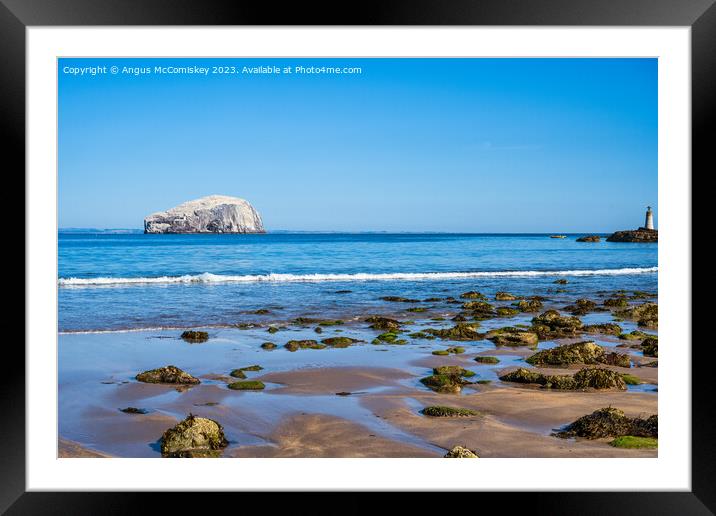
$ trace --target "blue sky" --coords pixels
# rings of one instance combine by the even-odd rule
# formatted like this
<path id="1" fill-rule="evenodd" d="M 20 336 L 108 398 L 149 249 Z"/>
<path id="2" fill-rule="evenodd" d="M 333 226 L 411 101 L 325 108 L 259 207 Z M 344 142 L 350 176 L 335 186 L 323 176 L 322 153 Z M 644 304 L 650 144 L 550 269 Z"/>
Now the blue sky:
<path id="1" fill-rule="evenodd" d="M 260 211 L 268 230 L 511 232 L 607 232 L 641 226 L 647 203 L 657 209 L 657 59 L 193 59 L 61 59 L 59 63 L 59 227 L 141 228 L 144 216 L 205 195 L 222 194 L 246 198 Z M 77 75 L 64 72 L 65 67 L 107 66 L 152 68 L 164 66 L 312 66 L 361 67 L 361 74 L 119 74 Z"/>

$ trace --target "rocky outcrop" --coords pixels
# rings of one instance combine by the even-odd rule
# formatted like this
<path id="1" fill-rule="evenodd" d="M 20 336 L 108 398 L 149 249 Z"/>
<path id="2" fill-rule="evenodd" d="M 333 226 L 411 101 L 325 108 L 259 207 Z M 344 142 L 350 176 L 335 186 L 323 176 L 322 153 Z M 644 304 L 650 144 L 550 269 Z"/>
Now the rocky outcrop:
<path id="1" fill-rule="evenodd" d="M 213 195 L 186 202 L 166 211 L 152 214 L 144 219 L 144 233 L 170 233 L 175 234 L 198 233 L 265 233 L 260 215 L 247 200 L 227 196 Z"/>
<path id="2" fill-rule="evenodd" d="M 636 230 L 617 231 L 607 238 L 607 242 L 625 242 L 648 243 L 654 243 L 658 242 L 658 230 L 647 229 L 642 227 Z"/>
<path id="3" fill-rule="evenodd" d="M 136 379 L 141 382 L 148 383 L 179 384 L 186 384 L 190 385 L 199 384 L 200 380 L 173 365 L 169 365 L 164 367 L 143 372 L 136 375 Z"/>
<path id="4" fill-rule="evenodd" d="M 562 431 L 551 434 L 563 438 L 581 437 L 589 439 L 596 439 L 608 437 L 615 437 L 627 435 L 658 438 L 658 415 L 652 415 L 646 419 L 626 417 L 622 410 L 612 407 L 607 407 L 595 411 L 591 414 L 583 416 L 565 427 Z"/>
<path id="5" fill-rule="evenodd" d="M 443 458 L 479 458 L 477 454 L 467 448 L 460 446 L 454 446 Z"/>
<path id="6" fill-rule="evenodd" d="M 590 242 L 597 243 L 601 241 L 601 237 L 597 235 L 589 235 L 587 236 L 581 237 L 576 239 L 577 242 Z"/>
<path id="7" fill-rule="evenodd" d="M 228 444 L 221 425 L 215 421 L 207 418 L 198 417 L 190 414 L 187 418 L 165 432 L 160 439 L 161 449 L 163 457 L 218 457 L 221 449 L 225 448 Z"/>

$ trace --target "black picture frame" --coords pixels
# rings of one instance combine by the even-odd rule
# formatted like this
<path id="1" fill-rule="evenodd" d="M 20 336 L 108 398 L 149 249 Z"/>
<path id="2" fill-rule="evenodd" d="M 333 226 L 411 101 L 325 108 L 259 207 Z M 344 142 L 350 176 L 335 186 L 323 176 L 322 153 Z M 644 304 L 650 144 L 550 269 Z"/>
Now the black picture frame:
<path id="1" fill-rule="evenodd" d="M 9 173 L 25 169 L 25 28 L 33 26 L 194 25 L 376 25 L 677 26 L 691 26 L 692 92 L 692 171 L 684 170 L 684 180 L 689 182 L 699 169 L 702 177 L 714 168 L 709 158 L 716 139 L 714 116 L 716 112 L 716 7 L 713 0 L 497 0 L 365 0 L 354 3 L 315 3 L 295 2 L 280 6 L 266 1 L 169 0 L 0 0 L 0 110 L 5 163 L 16 163 Z M 692 346 L 692 492 L 588 493 L 507 493 L 512 508 L 526 506 L 541 514 L 712 514 L 716 509 L 716 455 L 711 435 L 713 407 L 707 346 Z M 137 493 L 29 493 L 25 491 L 25 362 L 23 349 L 7 350 L 6 360 L 12 360 L 14 367 L 3 372 L 0 405 L 4 420 L 16 422 L 15 426 L 2 425 L 0 510 L 9 514 L 120 514 L 138 511 Z M 343 513 L 364 513 L 373 510 L 373 503 L 354 493 L 351 501 L 342 501 Z M 162 494 L 164 500 L 180 501 L 186 511 L 191 503 L 207 504 L 207 498 Z M 265 499 L 265 494 L 240 494 L 247 506 Z M 423 510 L 431 497 L 416 493 L 410 500 Z M 301 500 L 311 498 L 301 495 L 293 511 L 301 513 Z M 494 494 L 479 494 L 481 505 Z M 438 502 L 444 494 L 431 498 Z M 400 506 L 407 512 L 410 504 Z"/>

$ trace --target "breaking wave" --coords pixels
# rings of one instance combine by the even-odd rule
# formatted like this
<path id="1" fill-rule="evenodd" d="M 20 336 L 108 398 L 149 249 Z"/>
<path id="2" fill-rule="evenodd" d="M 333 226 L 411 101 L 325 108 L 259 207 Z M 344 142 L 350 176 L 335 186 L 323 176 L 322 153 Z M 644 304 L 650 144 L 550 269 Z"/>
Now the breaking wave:
<path id="1" fill-rule="evenodd" d="M 310 274 L 284 274 L 274 273 L 262 275 L 220 275 L 209 273 L 193 275 L 150 277 L 128 277 L 60 278 L 57 285 L 61 287 L 84 287 L 122 285 L 169 284 L 237 283 L 272 282 L 276 283 L 299 282 L 366 281 L 396 280 L 401 281 L 440 280 L 494 277 L 524 277 L 555 276 L 632 275 L 658 272 L 658 267 L 648 267 L 646 268 L 633 268 L 581 270 L 535 271 L 487 271 L 465 272 L 430 272 L 418 273 L 400 272 L 396 273 Z"/>

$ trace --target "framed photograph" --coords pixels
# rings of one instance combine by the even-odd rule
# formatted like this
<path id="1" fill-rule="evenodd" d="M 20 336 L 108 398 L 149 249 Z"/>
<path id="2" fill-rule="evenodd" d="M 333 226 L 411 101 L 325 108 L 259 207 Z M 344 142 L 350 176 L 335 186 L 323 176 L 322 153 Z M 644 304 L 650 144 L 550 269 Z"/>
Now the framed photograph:
<path id="1" fill-rule="evenodd" d="M 710 419 L 705 351 L 692 346 L 691 283 L 691 178 L 713 140 L 716 9 L 711 2 L 622 2 L 618 7 L 598 2 L 486 2 L 366 4 L 353 18 L 318 10 L 269 12 L 247 3 L 229 7 L 196 2 L 175 9 L 161 3 L 24 2 L 4 0 L 0 10 L 4 63 L 2 100 L 7 140 L 26 177 L 26 341 L 9 376 L 3 414 L 19 423 L 9 429 L 2 507 L 12 513 L 96 511 L 99 502 L 121 514 L 132 509 L 132 491 L 539 491 L 542 510 L 555 514 L 604 513 L 618 498 L 621 512 L 711 514 L 714 501 Z"/>

